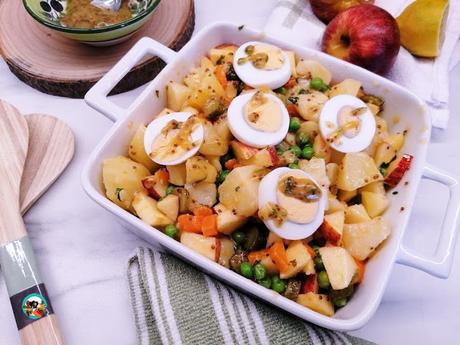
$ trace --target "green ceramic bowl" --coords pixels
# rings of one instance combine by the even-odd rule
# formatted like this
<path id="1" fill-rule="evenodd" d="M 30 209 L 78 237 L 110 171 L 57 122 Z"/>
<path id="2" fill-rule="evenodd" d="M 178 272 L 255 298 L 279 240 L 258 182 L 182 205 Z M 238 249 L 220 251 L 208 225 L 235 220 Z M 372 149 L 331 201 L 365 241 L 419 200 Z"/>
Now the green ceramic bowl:
<path id="1" fill-rule="evenodd" d="M 132 17 L 125 21 L 112 25 L 99 28 L 89 29 L 66 27 L 61 22 L 61 18 L 65 13 L 68 0 L 23 0 L 23 4 L 30 15 L 41 24 L 57 32 L 70 39 L 97 46 L 103 46 L 116 44 L 128 39 L 131 35 L 145 24 L 152 14 L 154 9 L 158 6 L 161 0 L 125 0 L 130 2 Z"/>

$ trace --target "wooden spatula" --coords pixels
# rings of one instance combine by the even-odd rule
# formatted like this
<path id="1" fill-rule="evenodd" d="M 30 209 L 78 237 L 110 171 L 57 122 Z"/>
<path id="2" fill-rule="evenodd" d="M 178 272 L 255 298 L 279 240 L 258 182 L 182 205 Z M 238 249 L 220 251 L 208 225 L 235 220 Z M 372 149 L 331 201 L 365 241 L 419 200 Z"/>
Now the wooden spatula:
<path id="1" fill-rule="evenodd" d="M 51 185 L 60 175 L 67 166 L 72 158 L 74 153 L 74 137 L 70 128 L 63 122 L 55 117 L 43 114 L 29 114 L 25 116 L 28 125 L 29 133 L 29 137 L 28 152 L 22 177 L 20 193 L 20 209 L 22 214 L 26 213 L 30 207 Z"/>
<path id="2" fill-rule="evenodd" d="M 14 107 L 5 102 L 0 101 L 0 221 L 0 263 L 5 279 L 12 307 L 20 335 L 23 344 L 32 345 L 46 344 L 48 345 L 63 344 L 63 342 L 51 304 L 44 285 L 39 274 L 32 249 L 20 211 L 20 185 L 27 154 L 29 134 L 26 120 Z"/>

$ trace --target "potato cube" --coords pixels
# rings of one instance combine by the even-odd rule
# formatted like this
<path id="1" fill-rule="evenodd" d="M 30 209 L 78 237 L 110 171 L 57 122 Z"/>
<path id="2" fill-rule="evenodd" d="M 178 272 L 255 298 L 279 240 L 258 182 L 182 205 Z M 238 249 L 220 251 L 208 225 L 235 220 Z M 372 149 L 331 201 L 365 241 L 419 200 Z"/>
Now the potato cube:
<path id="1" fill-rule="evenodd" d="M 306 307 L 324 315 L 329 316 L 333 316 L 335 312 L 334 307 L 328 295 L 322 294 L 317 294 L 313 292 L 309 292 L 305 294 L 299 294 L 296 300 L 296 302 Z"/>
<path id="2" fill-rule="evenodd" d="M 381 217 L 377 217 L 369 221 L 353 224 L 345 224 L 343 236 L 343 245 L 350 253 L 354 257 L 360 260 L 364 260 L 369 257 L 370 254 L 374 252 L 377 247 L 390 235 L 391 231 L 390 225 Z"/>
<path id="3" fill-rule="evenodd" d="M 144 135 L 146 127 L 144 125 L 140 125 L 137 129 L 130 143 L 128 150 L 128 156 L 134 161 L 142 164 L 148 169 L 152 172 L 158 169 L 159 165 L 152 161 L 152 160 L 145 151 L 144 146 Z"/>
<path id="4" fill-rule="evenodd" d="M 136 192 L 133 199 L 132 206 L 138 216 L 146 223 L 153 227 L 163 227 L 174 222 L 158 209 L 157 201 L 150 197 L 144 192 Z"/>
<path id="5" fill-rule="evenodd" d="M 146 191 L 142 184 L 142 179 L 150 175 L 149 170 L 142 164 L 136 162 L 126 157 L 118 156 L 104 160 L 102 164 L 102 179 L 107 198 L 119 206 L 127 210 L 131 209 L 131 204 L 135 193 L 139 191 Z"/>
<path id="6" fill-rule="evenodd" d="M 186 100 L 191 93 L 191 90 L 186 86 L 182 84 L 172 81 L 167 84 L 166 88 L 167 94 L 167 107 L 175 111 L 180 111 Z"/>

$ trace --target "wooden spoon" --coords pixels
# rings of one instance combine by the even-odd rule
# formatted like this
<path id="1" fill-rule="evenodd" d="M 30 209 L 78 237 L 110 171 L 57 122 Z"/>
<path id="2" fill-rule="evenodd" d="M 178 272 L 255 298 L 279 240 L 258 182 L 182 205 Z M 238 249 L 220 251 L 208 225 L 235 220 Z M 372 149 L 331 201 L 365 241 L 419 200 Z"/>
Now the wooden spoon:
<path id="1" fill-rule="evenodd" d="M 0 101 L 0 214 L 0 264 L 4 274 L 10 300 L 20 335 L 23 344 L 31 345 L 48 344 L 46 345 L 63 344 L 63 340 L 44 285 L 39 275 L 32 249 L 20 211 L 20 187 L 23 170 L 27 154 L 29 133 L 26 120 L 15 108 L 4 101 Z"/>
<path id="2" fill-rule="evenodd" d="M 67 166 L 72 158 L 74 153 L 74 137 L 70 128 L 63 122 L 55 117 L 43 114 L 30 114 L 25 116 L 28 125 L 29 133 L 29 137 L 28 152 L 22 177 L 20 193 L 20 201 L 21 213 L 25 214 L 30 207 L 51 185 L 60 175 Z"/>

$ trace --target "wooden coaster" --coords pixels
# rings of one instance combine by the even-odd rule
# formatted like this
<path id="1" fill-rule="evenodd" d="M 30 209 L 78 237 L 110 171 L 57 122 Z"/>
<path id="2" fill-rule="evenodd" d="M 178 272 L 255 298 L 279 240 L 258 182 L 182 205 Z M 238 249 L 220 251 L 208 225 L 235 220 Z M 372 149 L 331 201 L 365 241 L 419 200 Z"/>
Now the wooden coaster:
<path id="1" fill-rule="evenodd" d="M 70 40 L 36 22 L 25 10 L 21 1 L 0 1 L 0 51 L 11 71 L 21 80 L 32 87 L 46 93 L 61 96 L 76 98 L 83 98 L 86 92 L 143 36 L 148 36 L 175 50 L 179 50 L 190 38 L 193 32 L 195 20 L 193 0 L 162 0 L 155 10 L 150 20 L 128 40 L 115 46 L 105 47 L 93 47 Z M 131 90 L 153 79 L 161 70 L 165 66 L 163 62 L 155 57 L 147 56 L 123 78 L 111 93 L 115 94 Z"/>

